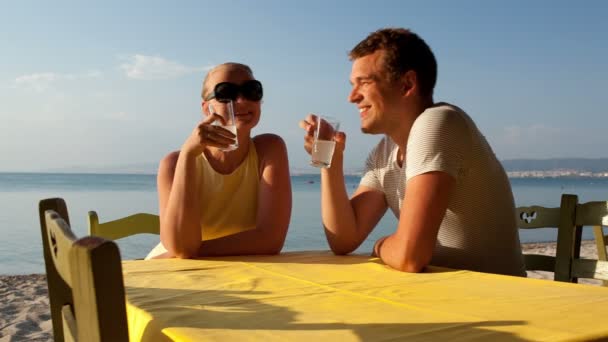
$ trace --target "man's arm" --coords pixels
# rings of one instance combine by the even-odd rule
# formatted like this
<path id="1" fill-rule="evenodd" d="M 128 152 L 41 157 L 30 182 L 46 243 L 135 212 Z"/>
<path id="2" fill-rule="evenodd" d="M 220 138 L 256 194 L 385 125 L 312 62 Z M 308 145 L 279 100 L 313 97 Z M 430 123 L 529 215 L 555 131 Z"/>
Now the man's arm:
<path id="1" fill-rule="evenodd" d="M 355 250 L 364 240 L 374 228 L 386 211 L 387 205 L 383 192 L 361 185 L 350 200 L 345 185 L 343 169 L 343 153 L 345 148 L 346 136 L 343 132 L 336 132 L 334 139 L 336 143 L 330 168 L 321 169 L 321 201 L 322 221 L 330 248 L 337 255 L 347 254 Z M 316 116 L 311 114 L 304 120 L 300 121 L 299 126 L 306 131 L 304 138 L 304 148 L 310 155 L 312 147 L 315 128 Z"/>
<path id="2" fill-rule="evenodd" d="M 266 134 L 254 138 L 255 144 L 261 163 L 261 175 L 258 196 L 258 203 L 256 228 L 254 229 L 212 240 L 203 241 L 198 251 L 198 256 L 243 255 L 266 254 L 278 254 L 282 249 L 286 236 L 291 215 L 292 201 L 291 182 L 289 172 L 287 151 L 284 141 L 276 135 Z"/>
<path id="3" fill-rule="evenodd" d="M 343 153 L 345 142 L 345 136 L 342 132 L 336 135 L 336 147 L 331 168 L 321 170 L 321 201 L 322 219 L 329 246 L 334 253 L 339 255 L 351 253 L 362 243 L 383 216 L 387 209 L 387 204 L 383 193 L 377 190 L 360 185 L 350 200 L 346 190 L 343 169 Z"/>
<path id="4" fill-rule="evenodd" d="M 419 272 L 430 263 L 436 242 L 439 229 L 446 212 L 455 184 L 455 179 L 445 172 L 435 171 L 416 176 L 408 181 L 404 200 L 401 210 L 397 231 L 393 234 L 377 241 L 374 250 L 384 263 L 398 270 L 408 272 Z"/>

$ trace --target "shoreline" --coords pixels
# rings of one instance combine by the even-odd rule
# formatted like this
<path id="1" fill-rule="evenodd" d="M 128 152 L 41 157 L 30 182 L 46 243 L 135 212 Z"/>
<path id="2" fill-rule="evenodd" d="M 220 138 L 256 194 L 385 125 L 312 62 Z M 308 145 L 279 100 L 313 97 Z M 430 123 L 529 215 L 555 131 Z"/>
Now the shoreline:
<path id="1" fill-rule="evenodd" d="M 0 309 L 0 342 L 17 340 L 38 341 L 53 341 L 51 316 L 49 311 L 48 294 L 45 274 L 26 274 L 24 275 L 0 275 L 0 301 L 3 305 Z M 554 255 L 556 242 L 535 242 L 533 243 L 522 243 L 522 252 L 527 253 Z M 597 255 L 595 240 L 584 240 L 581 247 L 581 257 L 596 259 Z M 528 278 L 545 279 L 552 281 L 553 272 L 534 271 L 528 271 Z M 594 285 L 601 285 L 601 281 L 589 279 L 580 279 L 578 283 Z"/>

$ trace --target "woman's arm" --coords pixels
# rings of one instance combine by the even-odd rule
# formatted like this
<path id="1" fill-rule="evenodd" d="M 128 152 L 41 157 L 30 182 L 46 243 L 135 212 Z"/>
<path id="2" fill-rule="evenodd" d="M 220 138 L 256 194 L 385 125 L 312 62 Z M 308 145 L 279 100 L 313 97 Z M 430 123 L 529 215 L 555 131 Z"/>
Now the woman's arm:
<path id="1" fill-rule="evenodd" d="M 196 166 L 196 159 L 203 151 L 206 146 L 224 147 L 234 139 L 234 134 L 217 126 L 210 125 L 216 119 L 210 115 L 196 127 L 186 141 L 179 152 L 174 152 L 168 155 L 161 161 L 158 172 L 157 181 L 159 200 L 160 228 L 162 245 L 169 251 L 163 257 L 191 258 L 196 257 L 202 240 L 200 225 L 200 202 L 199 187 L 200 181 Z"/>
<path id="2" fill-rule="evenodd" d="M 195 157 L 177 151 L 168 155 L 161 161 L 158 172 L 157 181 L 159 200 L 160 226 L 161 238 L 164 247 L 169 251 L 169 255 L 181 258 L 188 258 L 196 256 L 202 238 L 199 220 L 200 214 L 200 201 L 198 192 L 198 177 L 196 173 Z"/>
<path id="3" fill-rule="evenodd" d="M 292 196 L 287 151 L 284 141 L 279 136 L 271 134 L 265 134 L 254 137 L 254 142 L 260 163 L 260 181 L 258 195 L 257 221 L 255 229 L 250 230 L 213 240 L 203 241 L 198 252 L 198 256 L 227 255 L 274 254 L 280 253 L 285 240 L 291 215 Z"/>

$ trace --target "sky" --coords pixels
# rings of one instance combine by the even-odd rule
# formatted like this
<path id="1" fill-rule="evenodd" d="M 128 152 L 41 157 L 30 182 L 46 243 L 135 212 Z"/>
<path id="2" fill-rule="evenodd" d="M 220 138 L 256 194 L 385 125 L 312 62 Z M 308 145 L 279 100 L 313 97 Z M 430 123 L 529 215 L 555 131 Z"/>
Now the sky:
<path id="1" fill-rule="evenodd" d="M 360 133 L 358 109 L 348 101 L 350 64 L 348 51 L 371 32 L 384 27 L 407 27 L 420 35 L 435 52 L 439 68 L 434 100 L 455 103 L 470 115 L 490 143 L 499 159 L 579 157 L 591 158 L 608 157 L 608 114 L 604 101 L 608 92 L 608 1 L 368 1 L 285 1 L 153 1 L 2 1 L 0 19 L 0 172 L 71 170 L 119 170 L 135 165 L 148 165 L 152 173 L 161 157 L 179 148 L 201 118 L 200 95 L 202 80 L 210 67 L 230 60 L 250 65 L 265 89 L 261 120 L 253 134 L 271 132 L 282 136 L 287 145 L 292 170 L 314 171 L 303 148 L 303 133 L 297 123 L 310 112 L 338 117 L 347 136 L 345 169 L 360 170 L 369 151 L 382 136 Z"/>

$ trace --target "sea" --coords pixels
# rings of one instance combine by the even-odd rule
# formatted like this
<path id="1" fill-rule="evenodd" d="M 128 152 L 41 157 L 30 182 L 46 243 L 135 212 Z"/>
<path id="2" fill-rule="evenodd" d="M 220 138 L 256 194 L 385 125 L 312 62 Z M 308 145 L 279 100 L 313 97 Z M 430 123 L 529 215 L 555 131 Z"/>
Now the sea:
<path id="1" fill-rule="evenodd" d="M 66 201 L 73 230 L 77 236 L 87 235 L 87 213 L 93 210 L 97 212 L 101 223 L 140 212 L 158 213 L 158 207 L 155 175 L 134 174 L 85 174 L 63 173 L 0 173 L 0 275 L 17 274 L 44 273 L 38 206 L 39 201 L 46 198 L 61 197 Z M 320 218 L 320 174 L 308 174 L 292 176 L 293 206 L 290 226 L 283 251 L 328 250 Z M 561 193 L 577 194 L 580 201 L 608 200 L 608 178 L 580 178 L 514 178 L 510 180 L 517 206 L 536 204 L 547 207 L 559 207 Z M 159 241 L 159 236 L 146 234 L 117 240 L 123 259 L 143 258 Z M 356 252 L 368 254 L 379 237 L 392 233 L 396 229 L 397 220 L 389 209 L 383 219 Z M 544 229 L 520 232 L 521 242 L 544 242 L 557 240 L 555 229 Z M 358 185 L 360 177 L 352 175 L 345 178 L 348 191 L 352 193 Z M 591 228 L 586 227 L 583 232 L 583 239 L 593 239 Z"/>

